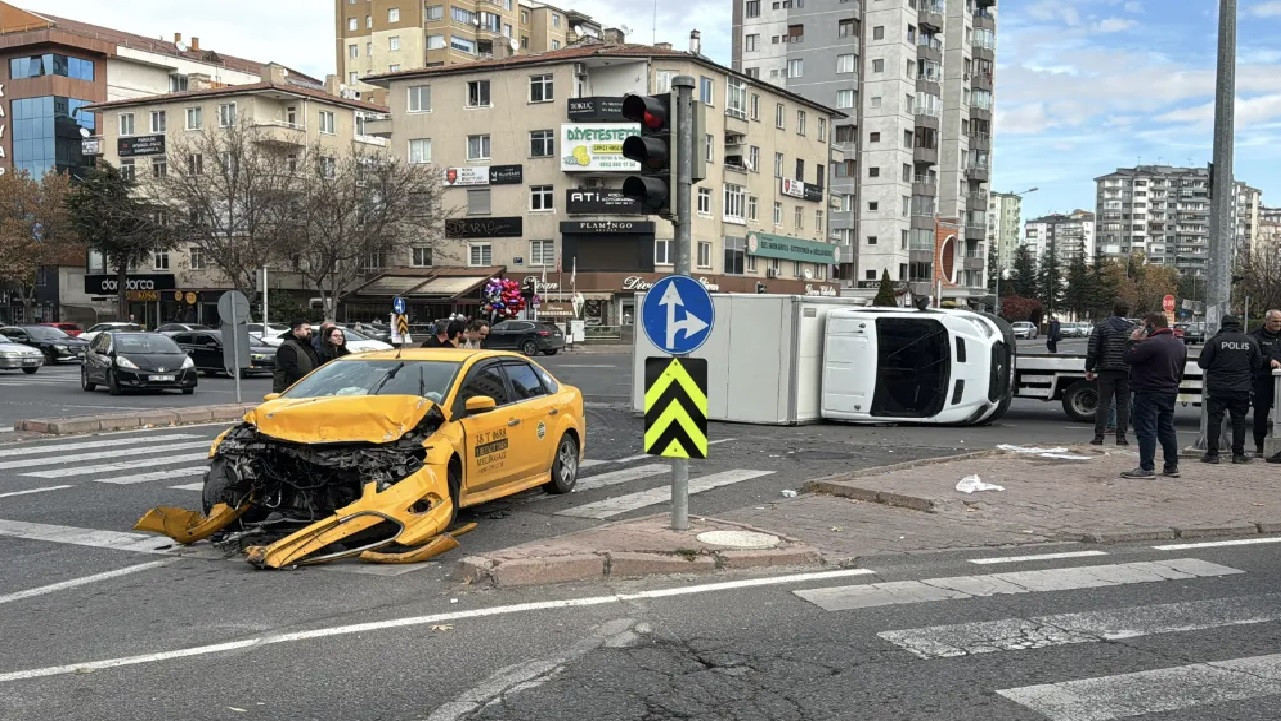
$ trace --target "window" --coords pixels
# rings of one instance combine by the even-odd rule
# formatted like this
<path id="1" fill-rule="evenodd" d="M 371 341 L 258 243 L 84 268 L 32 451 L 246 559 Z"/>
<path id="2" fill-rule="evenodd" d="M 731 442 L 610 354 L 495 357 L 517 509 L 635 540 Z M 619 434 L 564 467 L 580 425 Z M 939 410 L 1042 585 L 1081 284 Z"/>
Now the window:
<path id="1" fill-rule="evenodd" d="M 427 267 L 433 265 L 433 249 L 430 247 L 415 247 L 411 249 L 412 255 L 411 264 L 416 267 Z"/>
<path id="2" fill-rule="evenodd" d="M 161 156 L 152 158 L 152 177 L 157 178 L 165 178 L 167 175 L 167 158 Z"/>
<path id="3" fill-rule="evenodd" d="M 395 52 L 400 50 L 400 36 L 392 36 L 388 39 L 389 45 L 389 51 Z"/>
<path id="4" fill-rule="evenodd" d="M 537 75 L 530 78 L 530 87 L 529 98 L 530 102 L 549 102 L 554 99 L 553 92 L 553 77 L 549 74 Z"/>
<path id="5" fill-rule="evenodd" d="M 806 112 L 801 110 L 797 110 L 796 115 L 796 123 L 797 129 L 796 131 L 798 135 L 805 135 L 807 130 L 806 124 L 807 116 Z"/>
<path id="6" fill-rule="evenodd" d="M 909 130 L 903 130 L 903 148 L 909 148 L 913 147 L 913 131 Z"/>
<path id="7" fill-rule="evenodd" d="M 852 160 L 845 160 L 833 165 L 834 177 L 839 178 L 849 178 L 856 177 L 856 163 Z"/>
<path id="8" fill-rule="evenodd" d="M 804 229 L 804 207 L 799 205 L 794 207 L 794 224 L 797 229 Z"/>
<path id="9" fill-rule="evenodd" d="M 409 152 L 408 154 L 409 162 L 413 164 L 426 164 L 431 163 L 431 140 L 427 138 L 417 138 L 409 140 Z"/>
<path id="10" fill-rule="evenodd" d="M 491 214 L 491 194 L 489 188 L 479 188 L 467 190 L 468 212 L 468 216 L 487 215 Z"/>
<path id="11" fill-rule="evenodd" d="M 203 173 L 203 155 L 198 153 L 194 153 L 187 156 L 187 170 L 190 175 L 199 175 Z"/>
<path id="12" fill-rule="evenodd" d="M 157 252 L 153 254 L 153 269 L 158 270 L 166 270 L 170 269 L 170 258 L 168 252 Z"/>
<path id="13" fill-rule="evenodd" d="M 868 211 L 877 211 L 879 207 L 879 203 L 874 201 L 868 201 Z"/>
<path id="14" fill-rule="evenodd" d="M 321 176 L 325 178 L 334 178 L 336 175 L 336 158 L 332 157 L 322 157 L 319 159 Z M 234 166 L 234 160 L 228 159 L 229 164 Z"/>
<path id="15" fill-rule="evenodd" d="M 202 127 L 203 117 L 203 109 L 199 107 L 186 108 L 186 130 L 198 130 Z"/>
<path id="16" fill-rule="evenodd" d="M 713 79 L 705 77 L 700 77 L 699 90 L 699 98 L 701 102 L 710 107 L 714 105 L 714 93 L 715 87 Z"/>
<path id="17" fill-rule="evenodd" d="M 776 128 L 781 129 L 785 129 L 785 108 L 783 104 L 776 104 Z"/>
<path id="18" fill-rule="evenodd" d="M 804 24 L 787 25 L 787 32 L 785 36 L 783 36 L 783 41 L 793 43 L 803 42 L 804 36 Z"/>
<path id="19" fill-rule="evenodd" d="M 838 21 L 838 37 L 844 38 L 854 36 L 856 27 L 854 19 L 843 19 Z"/>
<path id="20" fill-rule="evenodd" d="M 229 127 L 235 124 L 236 120 L 236 105 L 233 103 L 219 105 L 218 114 L 219 112 L 219 123 L 220 127 Z"/>
<path id="21" fill-rule="evenodd" d="M 561 16 L 556 13 L 552 13 L 552 21 L 553 27 L 560 27 L 561 21 Z"/>
<path id="22" fill-rule="evenodd" d="M 332 111 L 319 111 L 319 132 L 325 134 L 335 134 L 335 113 Z"/>
<path id="23" fill-rule="evenodd" d="M 787 61 L 787 78 L 799 78 L 803 77 L 804 71 L 803 59 L 792 59 Z"/>
<path id="24" fill-rule="evenodd" d="M 783 210 L 782 203 L 777 201 L 773 203 L 773 222 L 775 226 L 781 226 L 783 221 Z"/>
<path id="25" fill-rule="evenodd" d="M 743 185 L 728 184 L 724 185 L 723 203 L 723 213 L 725 221 L 741 222 L 745 221 L 746 189 Z"/>
<path id="26" fill-rule="evenodd" d="M 801 158 L 797 158 L 795 164 L 795 179 L 800 182 L 804 182 L 805 178 L 805 161 Z"/>
<path id="27" fill-rule="evenodd" d="M 490 159 L 490 135 L 472 135 L 467 137 L 467 160 L 481 160 Z"/>
<path id="28" fill-rule="evenodd" d="M 369 58 L 373 56 L 373 43 L 374 42 L 370 41 L 366 43 L 366 54 Z"/>
<path id="29" fill-rule="evenodd" d="M 723 272 L 727 274 L 742 275 L 744 271 L 744 261 L 746 254 L 746 238 L 725 236 L 724 241 L 724 263 Z M 711 267 L 710 260 L 711 249 L 709 244 L 708 252 L 709 258 L 705 267 Z"/>
<path id="30" fill-rule="evenodd" d="M 359 59 L 359 48 L 358 44 L 352 44 L 348 46 L 350 59 Z"/>
<path id="31" fill-rule="evenodd" d="M 555 252 L 554 241 L 550 240 L 533 240 L 530 245 L 530 260 L 529 265 L 539 267 L 553 266 L 555 262 Z"/>
<path id="32" fill-rule="evenodd" d="M 425 20 L 430 21 L 439 21 L 443 19 L 443 13 L 444 9 L 443 5 L 433 5 L 425 8 Z"/>
<path id="33" fill-rule="evenodd" d="M 879 74 L 884 72 L 885 63 L 884 59 L 873 59 L 872 64 L 872 73 Z"/>
<path id="34" fill-rule="evenodd" d="M 394 73 L 399 72 L 402 67 L 398 64 L 390 64 L 389 67 L 389 72 Z"/>
<path id="35" fill-rule="evenodd" d="M 758 208 L 759 202 L 757 196 L 749 196 L 747 201 L 748 219 L 753 221 L 758 220 Z"/>
<path id="36" fill-rule="evenodd" d="M 553 197 L 554 191 L 554 187 L 550 185 L 536 185 L 530 187 L 530 211 L 554 211 L 554 202 Z"/>
<path id="37" fill-rule="evenodd" d="M 836 104 L 837 108 L 848 109 L 854 107 L 855 101 L 855 90 L 839 90 L 836 95 Z"/>
<path id="38" fill-rule="evenodd" d="M 471 243 L 469 246 L 469 265 L 472 267 L 482 267 L 491 265 L 492 259 L 492 253 L 491 244 L 487 243 Z"/>
<path id="39" fill-rule="evenodd" d="M 408 108 L 409 112 L 427 112 L 431 110 L 431 85 L 417 85 L 408 88 Z"/>
<path id="40" fill-rule="evenodd" d="M 747 97 L 746 84 L 741 79 L 731 78 L 727 83 L 727 113 L 739 118 L 745 118 L 747 115 Z"/>
<path id="41" fill-rule="evenodd" d="M 451 35 L 449 41 L 450 47 L 461 52 L 472 54 L 476 54 L 476 44 L 475 40 L 462 37 L 458 35 Z"/>
<path id="42" fill-rule="evenodd" d="M 348 73 L 348 84 L 353 85 L 357 84 L 359 77 L 358 72 L 354 71 Z"/>
<path id="43" fill-rule="evenodd" d="M 530 156 L 534 158 L 550 157 L 554 157 L 554 131 L 550 130 L 530 131 Z"/>
<path id="44" fill-rule="evenodd" d="M 774 164 L 774 178 L 783 178 L 783 167 L 784 157 L 783 153 L 775 153 Z"/>
<path id="45" fill-rule="evenodd" d="M 348 18 L 348 31 L 358 31 L 358 20 L 355 18 Z"/>
<path id="46" fill-rule="evenodd" d="M 754 52 L 758 50 L 759 46 L 759 42 L 760 34 L 748 34 L 745 38 L 745 46 L 744 50 L 747 52 Z"/>
<path id="47" fill-rule="evenodd" d="M 400 13 L 399 8 L 388 8 L 388 22 L 391 23 L 399 22 L 400 18 Z"/>
<path id="48" fill-rule="evenodd" d="M 656 265 L 672 265 L 671 251 L 672 241 L 668 239 L 655 240 L 655 247 L 654 260 Z"/>
<path id="49" fill-rule="evenodd" d="M 866 236 L 866 245 L 876 245 L 878 240 L 877 236 Z"/>
<path id="50" fill-rule="evenodd" d="M 437 50 L 445 48 L 447 43 L 444 35 L 428 35 L 426 39 L 427 50 Z"/>
<path id="51" fill-rule="evenodd" d="M 205 263 L 203 256 L 203 251 L 199 248 L 194 247 L 189 249 L 188 253 L 189 266 L 191 270 L 203 270 Z"/>
<path id="52" fill-rule="evenodd" d="M 880 167 L 870 167 L 868 175 L 875 178 L 880 176 Z"/>
<path id="53" fill-rule="evenodd" d="M 136 180 L 135 167 L 135 160 L 131 158 L 129 159 L 121 159 L 119 168 L 121 177 L 130 180 Z"/>
<path id="54" fill-rule="evenodd" d="M 869 143 L 879 143 L 881 139 L 881 132 L 871 132 L 869 135 Z"/>
<path id="55" fill-rule="evenodd" d="M 855 125 L 840 125 L 835 127 L 835 143 L 851 143 L 855 142 Z"/>
<path id="56" fill-rule="evenodd" d="M 131 136 L 135 134 L 135 128 L 134 115 L 131 113 L 123 113 L 119 115 L 119 136 Z"/>
<path id="57" fill-rule="evenodd" d="M 885 26 L 874 26 L 872 30 L 872 40 L 880 40 L 884 39 L 885 35 Z"/>
<path id="58" fill-rule="evenodd" d="M 752 120 L 759 121 L 760 119 L 760 95 L 753 93 L 750 98 L 750 116 Z"/>
<path id="59" fill-rule="evenodd" d="M 561 46 L 561 41 L 554 39 L 551 41 L 552 49 L 555 50 L 559 50 Z"/>
<path id="60" fill-rule="evenodd" d="M 712 134 L 705 134 L 705 158 L 706 162 L 710 163 L 714 162 L 715 136 Z"/>
<path id="61" fill-rule="evenodd" d="M 826 143 L 828 139 L 827 119 L 822 117 L 818 119 L 818 138 L 820 142 Z"/>
<path id="62" fill-rule="evenodd" d="M 754 145 L 749 147 L 747 166 L 750 171 L 759 172 L 760 148 Z"/>
<path id="63" fill-rule="evenodd" d="M 367 15 L 365 21 L 366 28 L 373 28 L 373 22 L 372 15 Z"/>
<path id="64" fill-rule="evenodd" d="M 700 241 L 697 244 L 697 249 L 696 266 L 699 268 L 711 268 L 712 242 Z"/>
<path id="65" fill-rule="evenodd" d="M 697 213 L 704 215 L 710 215 L 712 211 L 712 194 L 710 189 L 701 187 L 697 189 Z"/>
<path id="66" fill-rule="evenodd" d="M 878 96 L 873 96 L 875 97 L 870 98 L 869 107 L 874 109 L 882 107 L 882 97 Z"/>
<path id="67" fill-rule="evenodd" d="M 750 66 L 744 68 L 744 72 L 749 78 L 760 79 L 760 68 L 757 66 Z"/>
<path id="68" fill-rule="evenodd" d="M 856 54 L 838 54 L 836 60 L 836 73 L 854 73 L 856 69 Z"/>
<path id="69" fill-rule="evenodd" d="M 467 107 L 491 107 L 490 86 L 490 81 L 486 80 L 479 80 L 467 82 Z"/>

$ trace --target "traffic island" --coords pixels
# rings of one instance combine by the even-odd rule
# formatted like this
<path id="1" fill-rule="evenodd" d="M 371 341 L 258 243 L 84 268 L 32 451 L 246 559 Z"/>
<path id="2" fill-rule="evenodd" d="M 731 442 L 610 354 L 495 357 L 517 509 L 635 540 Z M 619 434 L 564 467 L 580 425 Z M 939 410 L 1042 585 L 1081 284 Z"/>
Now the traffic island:
<path id="1" fill-rule="evenodd" d="M 14 431 L 55 436 L 72 435 L 129 430 L 176 427 L 226 421 L 239 421 L 246 412 L 256 407 L 257 403 L 188 407 L 173 409 L 154 409 L 130 413 L 20 420 L 14 423 Z"/>
<path id="2" fill-rule="evenodd" d="M 691 517 L 688 531 L 671 530 L 668 513 L 633 520 L 624 521 L 461 559 L 455 573 L 462 582 L 501 587 L 539 585 L 592 580 L 637 578 L 654 575 L 705 575 L 720 571 L 772 567 L 820 566 L 825 562 L 818 549 L 781 534 L 723 520 Z"/>

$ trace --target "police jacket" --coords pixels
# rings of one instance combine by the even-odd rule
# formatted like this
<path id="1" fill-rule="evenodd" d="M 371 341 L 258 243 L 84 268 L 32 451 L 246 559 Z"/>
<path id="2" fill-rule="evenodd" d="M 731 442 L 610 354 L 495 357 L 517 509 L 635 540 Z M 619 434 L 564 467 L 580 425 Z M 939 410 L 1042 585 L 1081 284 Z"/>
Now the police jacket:
<path id="1" fill-rule="evenodd" d="M 1264 358 L 1264 362 L 1257 371 L 1255 380 L 1257 384 L 1270 387 L 1272 383 L 1271 366 L 1271 360 L 1281 361 L 1281 332 L 1270 332 L 1261 327 L 1248 334 L 1259 344 Z"/>
<path id="2" fill-rule="evenodd" d="M 1220 331 L 1207 341 L 1198 358 L 1198 366 L 1205 370 L 1207 389 L 1211 395 L 1224 394 L 1249 394 L 1254 384 L 1254 379 L 1260 367 L 1264 365 L 1264 358 L 1259 344 L 1252 336 L 1245 334 L 1239 324 L 1224 323 Z"/>
<path id="3" fill-rule="evenodd" d="M 1132 324 L 1123 318 L 1113 316 L 1098 324 L 1089 339 L 1086 360 L 1086 371 L 1095 373 L 1107 371 L 1129 372 L 1129 366 L 1122 357 L 1126 349 L 1128 340 L 1133 328 Z"/>

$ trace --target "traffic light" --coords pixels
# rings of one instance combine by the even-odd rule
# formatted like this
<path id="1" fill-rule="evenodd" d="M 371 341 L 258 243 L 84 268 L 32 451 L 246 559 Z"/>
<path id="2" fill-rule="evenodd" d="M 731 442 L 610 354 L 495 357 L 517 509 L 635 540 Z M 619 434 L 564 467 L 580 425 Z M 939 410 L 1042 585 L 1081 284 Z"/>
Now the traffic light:
<path id="1" fill-rule="evenodd" d="M 624 117 L 641 125 L 641 135 L 625 138 L 622 148 L 623 156 L 640 164 L 640 175 L 627 177 L 623 182 L 622 194 L 639 202 L 649 213 L 665 217 L 672 217 L 676 211 L 674 200 L 677 187 L 677 171 L 678 165 L 676 128 L 677 120 L 671 92 L 655 96 L 628 95 L 623 99 L 622 113 Z"/>
<path id="2" fill-rule="evenodd" d="M 756 282 L 755 286 L 755 290 L 757 294 L 763 294 L 767 291 L 765 282 Z"/>

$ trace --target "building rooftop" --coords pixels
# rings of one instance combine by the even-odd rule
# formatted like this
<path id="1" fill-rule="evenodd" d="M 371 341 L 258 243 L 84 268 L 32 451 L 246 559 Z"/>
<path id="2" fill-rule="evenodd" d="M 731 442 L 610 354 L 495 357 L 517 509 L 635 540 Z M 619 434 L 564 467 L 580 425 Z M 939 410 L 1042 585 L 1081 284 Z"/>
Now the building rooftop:
<path id="1" fill-rule="evenodd" d="M 103 102 L 88 106 L 84 109 L 94 112 L 128 107 L 181 101 L 188 99 L 199 99 L 250 95 L 266 92 L 277 92 L 357 110 L 379 113 L 390 112 L 387 107 L 368 102 L 331 95 L 323 90 L 297 85 L 262 82 L 253 84 L 223 86 Z"/>

